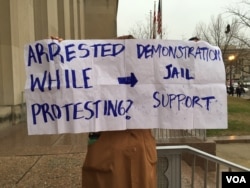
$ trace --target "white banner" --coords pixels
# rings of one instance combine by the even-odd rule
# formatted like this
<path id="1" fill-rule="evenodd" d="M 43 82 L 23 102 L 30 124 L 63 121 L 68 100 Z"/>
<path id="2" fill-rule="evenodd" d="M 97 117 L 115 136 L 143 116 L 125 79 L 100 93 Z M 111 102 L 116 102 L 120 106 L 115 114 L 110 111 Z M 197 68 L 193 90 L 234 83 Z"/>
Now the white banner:
<path id="1" fill-rule="evenodd" d="M 27 77 L 25 91 L 27 110 L 28 131 L 30 135 L 35 134 L 51 134 L 72 133 L 91 132 L 111 130 L 138 129 L 158 128 L 171 129 L 220 129 L 227 128 L 227 101 L 224 65 L 220 49 L 205 42 L 157 40 L 140 40 L 136 39 L 122 40 L 67 40 L 60 42 L 48 39 L 26 45 L 24 50 L 26 73 Z"/>

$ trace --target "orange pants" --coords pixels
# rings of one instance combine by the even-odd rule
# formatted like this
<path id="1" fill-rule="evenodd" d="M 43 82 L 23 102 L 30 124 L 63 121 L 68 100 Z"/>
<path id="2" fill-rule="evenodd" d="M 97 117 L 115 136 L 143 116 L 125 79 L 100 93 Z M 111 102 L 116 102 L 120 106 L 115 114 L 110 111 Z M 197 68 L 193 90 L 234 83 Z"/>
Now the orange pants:
<path id="1" fill-rule="evenodd" d="M 82 171 L 83 188 L 157 188 L 156 169 L 157 156 L 155 140 L 152 135 L 150 130 L 126 130 L 124 131 L 114 131 L 102 132 L 101 135 L 97 141 L 88 147 L 88 151 Z"/>

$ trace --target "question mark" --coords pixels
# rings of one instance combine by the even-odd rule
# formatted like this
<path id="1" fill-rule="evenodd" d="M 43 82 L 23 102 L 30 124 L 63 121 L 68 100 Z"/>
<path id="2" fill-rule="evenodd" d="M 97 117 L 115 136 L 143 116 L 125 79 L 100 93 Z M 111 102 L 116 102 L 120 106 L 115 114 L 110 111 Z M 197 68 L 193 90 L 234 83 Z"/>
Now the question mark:
<path id="1" fill-rule="evenodd" d="M 133 101 L 131 100 L 127 100 L 127 101 L 129 104 L 126 110 L 125 111 L 127 114 L 128 112 L 131 107 L 133 103 Z M 126 120 L 132 119 L 131 118 L 131 116 L 127 115 L 126 116 Z"/>

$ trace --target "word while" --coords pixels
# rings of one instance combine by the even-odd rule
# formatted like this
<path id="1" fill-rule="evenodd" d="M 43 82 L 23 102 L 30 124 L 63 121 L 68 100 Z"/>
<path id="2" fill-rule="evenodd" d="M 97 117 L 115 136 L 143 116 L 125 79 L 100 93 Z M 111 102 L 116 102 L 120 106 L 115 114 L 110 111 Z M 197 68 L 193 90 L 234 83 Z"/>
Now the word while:
<path id="1" fill-rule="evenodd" d="M 34 92 L 37 87 L 41 92 L 45 92 L 45 88 L 48 88 L 48 90 L 57 89 L 57 90 L 61 89 L 62 85 L 67 89 L 72 88 L 76 89 L 81 88 L 82 88 L 86 89 L 94 87 L 88 82 L 90 82 L 89 71 L 93 70 L 90 68 L 85 68 L 87 69 L 77 70 L 70 69 L 61 70 L 61 72 L 58 68 L 52 75 L 51 72 L 45 71 L 41 74 L 40 73 L 40 77 L 36 77 L 35 75 L 31 74 L 30 75 L 30 87 L 29 87 L 32 92 Z"/>

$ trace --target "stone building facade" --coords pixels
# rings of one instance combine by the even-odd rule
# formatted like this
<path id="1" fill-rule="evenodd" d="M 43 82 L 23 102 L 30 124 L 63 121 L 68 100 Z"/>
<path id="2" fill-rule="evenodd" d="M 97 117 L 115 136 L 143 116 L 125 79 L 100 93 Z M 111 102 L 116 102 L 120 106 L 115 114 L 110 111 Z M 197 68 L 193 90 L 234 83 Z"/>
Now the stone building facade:
<path id="1" fill-rule="evenodd" d="M 0 38 L 0 128 L 10 124 L 15 124 L 25 119 L 25 103 L 24 90 L 26 75 L 25 77 L 24 52 L 24 45 L 31 42 L 44 39 L 52 36 L 59 36 L 65 39 L 104 39 L 113 38 L 117 35 L 116 20 L 118 8 L 118 0 L 0 0 L 0 23 L 1 27 Z"/>

